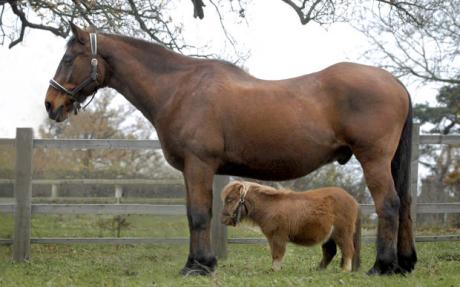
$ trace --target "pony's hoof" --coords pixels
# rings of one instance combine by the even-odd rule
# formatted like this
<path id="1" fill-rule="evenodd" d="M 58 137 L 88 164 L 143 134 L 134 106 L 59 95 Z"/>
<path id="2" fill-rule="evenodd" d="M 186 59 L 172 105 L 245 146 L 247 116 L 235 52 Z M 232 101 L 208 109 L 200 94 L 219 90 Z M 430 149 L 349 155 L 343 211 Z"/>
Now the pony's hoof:
<path id="1" fill-rule="evenodd" d="M 199 261 L 195 260 L 191 261 L 188 261 L 186 265 L 181 269 L 180 274 L 181 275 L 185 277 L 190 276 L 205 276 L 210 275 L 214 272 L 217 260 L 216 262 L 215 258 L 211 261 L 209 266 L 199 262 Z"/>
<path id="2" fill-rule="evenodd" d="M 398 254 L 398 263 L 403 274 L 404 273 L 409 273 L 413 271 L 415 267 L 415 265 L 417 261 L 417 256 L 415 250 L 412 250 L 409 255 L 402 254 Z"/>

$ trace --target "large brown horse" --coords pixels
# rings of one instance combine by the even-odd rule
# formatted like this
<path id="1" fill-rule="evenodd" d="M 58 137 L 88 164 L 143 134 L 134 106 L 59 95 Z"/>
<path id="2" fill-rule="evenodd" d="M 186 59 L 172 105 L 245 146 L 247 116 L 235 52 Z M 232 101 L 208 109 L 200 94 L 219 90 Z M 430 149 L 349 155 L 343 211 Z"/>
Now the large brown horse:
<path id="1" fill-rule="evenodd" d="M 350 63 L 340 63 L 318 72 L 287 80 L 267 81 L 255 78 L 234 65 L 223 61 L 191 58 L 173 52 L 157 44 L 121 36 L 105 34 L 91 34 L 71 24 L 73 34 L 46 95 L 45 103 L 50 119 L 64 121 L 72 111 L 78 111 L 80 103 L 100 87 L 113 87 L 138 108 L 156 129 L 167 161 L 174 167 L 183 172 L 187 193 L 187 214 L 190 232 L 190 252 L 183 272 L 205 274 L 214 269 L 217 262 L 210 244 L 210 222 L 212 211 L 212 181 L 215 174 L 235 175 L 267 180 L 286 180 L 303 176 L 325 164 L 334 161 L 344 164 L 354 154 L 362 166 L 367 184 L 374 200 L 378 216 L 377 255 L 371 274 L 387 274 L 397 272 L 409 272 L 414 268 L 416 257 L 410 212 L 409 173 L 412 115 L 409 94 L 403 85 L 389 73 L 378 68 Z"/>

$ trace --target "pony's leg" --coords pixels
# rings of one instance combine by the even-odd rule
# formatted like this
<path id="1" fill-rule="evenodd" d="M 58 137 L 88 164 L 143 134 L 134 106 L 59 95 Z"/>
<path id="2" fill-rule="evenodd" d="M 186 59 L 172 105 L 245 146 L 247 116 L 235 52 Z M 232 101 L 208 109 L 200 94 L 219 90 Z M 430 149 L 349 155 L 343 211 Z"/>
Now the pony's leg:
<path id="1" fill-rule="evenodd" d="M 352 235 L 350 234 L 345 234 L 347 235 L 342 235 L 340 241 L 338 241 L 338 244 L 341 250 L 342 255 L 341 264 L 342 271 L 348 272 L 352 271 L 352 261 L 354 253 L 354 249 Z"/>
<path id="2" fill-rule="evenodd" d="M 386 156 L 380 152 L 374 151 L 371 156 L 367 157 L 363 155 L 356 155 L 362 166 L 367 184 L 374 201 L 376 212 L 378 216 L 377 245 L 377 256 L 373 267 L 369 270 L 368 274 L 393 274 L 399 270 L 396 252 L 398 227 L 399 223 L 399 213 L 400 201 L 395 189 L 391 171 L 391 167 L 390 156 Z"/>
<path id="3" fill-rule="evenodd" d="M 207 164 L 196 158 L 190 158 L 185 163 L 183 175 L 185 177 L 187 201 L 187 213 L 190 235 L 189 255 L 185 266 L 181 271 L 181 275 L 207 275 L 214 271 L 217 261 L 215 256 L 211 247 L 210 234 L 210 225 L 212 213 L 212 184 L 214 173 L 214 169 Z"/>
<path id="4" fill-rule="evenodd" d="M 322 250 L 323 256 L 318 268 L 321 269 L 325 269 L 329 264 L 337 253 L 337 249 L 335 241 L 332 239 L 327 240 L 322 246 Z"/>
<path id="5" fill-rule="evenodd" d="M 270 238 L 268 238 L 272 256 L 272 270 L 275 271 L 280 271 L 281 269 L 282 262 L 285 252 L 287 241 L 282 238 L 279 236 L 274 235 Z"/>

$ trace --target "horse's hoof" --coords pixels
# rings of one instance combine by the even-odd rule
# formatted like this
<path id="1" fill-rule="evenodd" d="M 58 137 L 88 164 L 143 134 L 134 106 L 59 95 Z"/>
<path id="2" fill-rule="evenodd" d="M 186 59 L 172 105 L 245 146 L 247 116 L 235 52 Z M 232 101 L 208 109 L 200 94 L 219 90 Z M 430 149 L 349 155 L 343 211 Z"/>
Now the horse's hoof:
<path id="1" fill-rule="evenodd" d="M 402 254 L 398 254 L 398 263 L 403 274 L 404 273 L 409 273 L 413 271 L 416 263 L 417 261 L 417 256 L 415 250 L 412 250 L 410 254 L 408 255 Z"/>
<path id="2" fill-rule="evenodd" d="M 216 262 L 215 257 L 213 261 L 212 259 L 209 266 L 199 262 L 197 260 L 189 261 L 188 261 L 186 265 L 181 269 L 180 274 L 181 275 L 185 277 L 190 276 L 205 276 L 210 275 L 214 272 L 217 260 Z"/>
<path id="3" fill-rule="evenodd" d="M 367 275 L 371 276 L 376 275 L 388 275 L 399 274 L 404 275 L 405 273 L 398 265 L 393 263 L 389 264 L 381 264 L 375 263 L 373 267 L 367 272 Z"/>

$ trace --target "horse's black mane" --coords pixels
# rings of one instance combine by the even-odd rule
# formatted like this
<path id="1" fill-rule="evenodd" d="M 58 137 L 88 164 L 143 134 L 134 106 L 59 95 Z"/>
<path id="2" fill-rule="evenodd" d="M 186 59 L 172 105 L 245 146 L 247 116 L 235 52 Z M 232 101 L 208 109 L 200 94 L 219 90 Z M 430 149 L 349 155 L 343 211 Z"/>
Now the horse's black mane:
<path id="1" fill-rule="evenodd" d="M 73 34 L 69 39 L 66 44 L 66 48 L 68 48 L 74 44 L 75 44 L 75 43 L 77 40 L 75 36 Z"/>
<path id="2" fill-rule="evenodd" d="M 153 42 L 142 39 L 135 38 L 117 34 L 99 33 L 111 37 L 116 38 L 129 43 L 138 48 L 146 50 L 150 50 L 164 54 L 173 53 L 178 53 L 173 50 L 158 42 Z M 239 66 L 231 62 L 221 59 L 208 59 L 208 60 L 220 62 L 233 68 L 245 72 Z M 66 43 L 66 47 L 68 48 L 78 42 L 78 40 L 73 34 Z M 197 59 L 193 57 L 187 56 L 190 58 Z"/>

